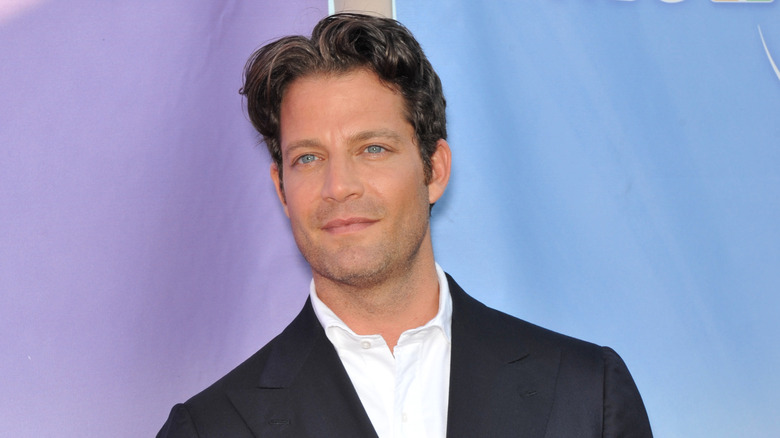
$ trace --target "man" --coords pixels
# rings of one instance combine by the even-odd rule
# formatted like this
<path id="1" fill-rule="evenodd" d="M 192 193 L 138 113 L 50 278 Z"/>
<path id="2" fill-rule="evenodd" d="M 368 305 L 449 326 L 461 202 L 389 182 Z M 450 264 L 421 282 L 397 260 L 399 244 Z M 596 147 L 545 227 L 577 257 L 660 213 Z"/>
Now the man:
<path id="1" fill-rule="evenodd" d="M 379 437 L 645 437 L 652 436 L 641 398 L 625 365 L 614 351 L 557 334 L 488 308 L 468 296 L 434 261 L 429 219 L 431 208 L 444 192 L 450 176 L 451 151 L 446 141 L 445 103 L 439 79 L 412 35 L 394 20 L 345 14 L 328 17 L 316 25 L 311 38 L 287 37 L 259 49 L 247 63 L 243 90 L 252 122 L 264 138 L 273 159 L 271 176 L 298 246 L 313 270 L 310 298 L 297 318 L 277 337 L 239 367 L 185 403 L 175 406 L 158 437 L 266 437 L 270 436 Z"/>

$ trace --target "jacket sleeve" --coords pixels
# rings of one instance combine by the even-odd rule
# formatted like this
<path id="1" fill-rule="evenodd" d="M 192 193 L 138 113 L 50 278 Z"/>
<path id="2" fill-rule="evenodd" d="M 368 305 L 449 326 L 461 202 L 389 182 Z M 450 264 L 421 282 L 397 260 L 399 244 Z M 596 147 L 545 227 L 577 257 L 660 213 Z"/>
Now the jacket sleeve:
<path id="1" fill-rule="evenodd" d="M 156 436 L 158 438 L 196 438 L 199 436 L 195 427 L 193 421 L 189 412 L 184 404 L 177 404 L 172 409 L 166 422 Z"/>
<path id="2" fill-rule="evenodd" d="M 603 347 L 604 375 L 603 438 L 653 438 L 647 414 L 639 392 L 624 362 L 616 352 L 608 347 Z"/>

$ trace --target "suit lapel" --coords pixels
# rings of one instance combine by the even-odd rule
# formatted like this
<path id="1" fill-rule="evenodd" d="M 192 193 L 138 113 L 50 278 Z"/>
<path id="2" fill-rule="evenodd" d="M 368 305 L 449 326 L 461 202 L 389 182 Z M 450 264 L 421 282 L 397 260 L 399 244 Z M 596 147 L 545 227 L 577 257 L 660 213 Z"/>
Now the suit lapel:
<path id="1" fill-rule="evenodd" d="M 534 344 L 517 320 L 487 307 L 470 297 L 448 276 L 453 303 L 452 348 L 447 433 L 449 437 L 462 436 L 513 436 L 531 438 L 543 438 L 552 405 L 560 354 L 556 348 L 530 349 L 526 346 Z M 268 356 L 254 388 L 229 390 L 227 396 L 255 436 L 301 437 L 306 436 L 377 437 L 376 433 L 336 352 L 315 316 L 311 305 L 308 301 L 298 316 L 270 345 Z"/>
<path id="2" fill-rule="evenodd" d="M 496 436 L 543 437 L 552 404 L 560 352 L 556 349 L 544 352 L 530 352 L 523 341 L 523 331 L 515 319 L 487 307 L 470 297 L 448 276 L 453 303 L 451 367 L 447 433 L 449 437 L 462 436 Z"/>
<path id="3" fill-rule="evenodd" d="M 271 351 L 255 388 L 231 391 L 228 396 L 255 436 L 288 436 L 292 437 L 309 436 L 376 437 L 375 432 L 355 390 L 335 350 L 326 336 L 313 311 L 311 304 L 308 300 L 302 311 L 280 336 L 269 344 Z"/>

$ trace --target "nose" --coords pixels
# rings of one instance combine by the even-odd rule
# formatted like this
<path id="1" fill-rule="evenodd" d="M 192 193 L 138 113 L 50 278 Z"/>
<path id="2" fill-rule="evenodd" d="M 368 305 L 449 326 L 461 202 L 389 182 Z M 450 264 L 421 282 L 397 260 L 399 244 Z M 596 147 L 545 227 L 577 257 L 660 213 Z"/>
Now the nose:
<path id="1" fill-rule="evenodd" d="M 326 200 L 338 202 L 343 202 L 353 198 L 359 198 L 363 193 L 363 184 L 357 168 L 353 162 L 347 158 L 338 158 L 332 157 L 327 162 L 325 179 L 322 190 L 322 197 Z"/>

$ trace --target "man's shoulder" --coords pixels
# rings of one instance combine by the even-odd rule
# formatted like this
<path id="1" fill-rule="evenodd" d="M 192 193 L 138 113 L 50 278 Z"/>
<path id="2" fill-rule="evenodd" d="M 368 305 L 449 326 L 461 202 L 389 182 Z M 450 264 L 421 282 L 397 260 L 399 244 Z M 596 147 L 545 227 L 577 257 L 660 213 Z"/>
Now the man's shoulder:
<path id="1" fill-rule="evenodd" d="M 450 278 L 450 289 L 453 302 L 452 327 L 452 351 L 451 382 L 469 382 L 469 385 L 452 385 L 449 390 L 460 399 L 483 397 L 485 407 L 478 419 L 470 417 L 473 404 L 459 410 L 453 418 L 457 428 L 475 436 L 478 430 L 473 424 L 495 426 L 498 432 L 486 434 L 492 436 L 502 436 L 507 431 L 532 424 L 539 419 L 547 419 L 536 425 L 550 436 L 652 436 L 643 403 L 635 384 L 624 362 L 613 350 L 547 329 L 491 308 L 469 296 Z M 524 394 L 522 404 L 525 417 L 508 426 L 503 421 L 511 415 L 482 423 L 482 419 L 501 411 L 506 406 L 514 406 L 518 392 Z M 473 387 L 490 388 L 485 391 L 475 391 Z M 535 404 L 527 404 L 530 397 L 535 400 Z"/>
<path id="2" fill-rule="evenodd" d="M 175 405 L 157 437 L 224 436 L 247 437 L 251 435 L 246 426 L 242 415 L 235 409 L 232 398 L 234 394 L 257 386 L 272 350 L 276 337 L 264 347 L 218 380 L 183 403 Z"/>
<path id="3" fill-rule="evenodd" d="M 262 348 L 219 379 L 189 399 L 186 403 L 189 407 L 197 409 L 198 406 L 214 406 L 228 401 L 226 395 L 232 391 L 255 387 L 259 385 L 261 377 L 265 369 L 269 359 L 281 334 L 269 342 Z"/>
<path id="4" fill-rule="evenodd" d="M 320 334 L 321 329 L 312 313 L 310 305 L 308 301 L 297 317 L 280 333 L 259 350 L 211 385 L 187 401 L 188 405 L 196 404 L 211 405 L 217 400 L 223 400 L 226 394 L 232 391 L 239 391 L 247 388 L 285 386 L 289 384 L 288 377 L 294 373 L 294 367 L 300 366 Z"/>
<path id="5" fill-rule="evenodd" d="M 322 419 L 347 414 L 364 428 L 369 420 L 360 416 L 359 401 L 356 393 L 352 399 L 342 390 L 349 387 L 349 378 L 341 365 L 337 354 L 328 340 L 308 301 L 299 314 L 284 331 L 246 360 L 214 383 L 182 404 L 176 405 L 159 436 L 181 436 L 174 434 L 186 429 L 197 430 L 198 436 L 266 436 L 265 432 L 289 425 L 290 415 L 298 417 L 297 426 L 291 428 L 290 436 L 300 436 L 307 427 L 320 428 Z M 311 413 L 328 413 L 324 416 L 308 415 Z M 331 394 L 342 394 L 333 400 Z M 339 436 L 326 432 L 323 436 Z"/>
<path id="6" fill-rule="evenodd" d="M 470 296 L 450 277 L 450 288 L 453 299 L 453 325 L 466 331 L 480 334 L 484 342 L 497 348 L 507 345 L 516 346 L 523 349 L 524 354 L 537 353 L 553 350 L 592 360 L 600 361 L 605 351 L 605 347 L 546 328 L 490 307 Z"/>

